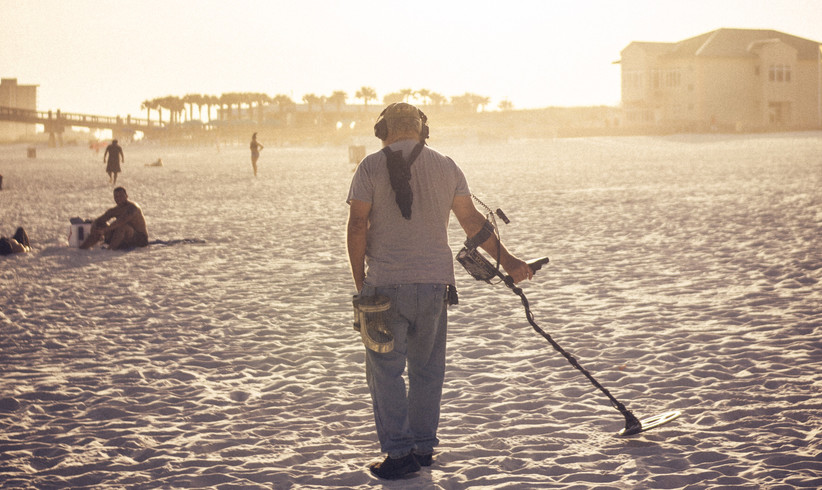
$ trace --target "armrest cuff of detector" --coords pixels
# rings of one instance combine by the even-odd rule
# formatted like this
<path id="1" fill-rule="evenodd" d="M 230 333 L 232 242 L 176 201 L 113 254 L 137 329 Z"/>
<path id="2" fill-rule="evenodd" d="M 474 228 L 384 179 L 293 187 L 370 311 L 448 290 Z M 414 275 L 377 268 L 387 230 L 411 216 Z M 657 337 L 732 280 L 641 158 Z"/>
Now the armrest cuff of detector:
<path id="1" fill-rule="evenodd" d="M 465 247 L 469 250 L 475 250 L 491 236 L 494 232 L 494 227 L 492 223 L 488 220 L 486 220 L 481 229 L 477 234 L 472 237 L 468 238 L 465 242 Z"/>

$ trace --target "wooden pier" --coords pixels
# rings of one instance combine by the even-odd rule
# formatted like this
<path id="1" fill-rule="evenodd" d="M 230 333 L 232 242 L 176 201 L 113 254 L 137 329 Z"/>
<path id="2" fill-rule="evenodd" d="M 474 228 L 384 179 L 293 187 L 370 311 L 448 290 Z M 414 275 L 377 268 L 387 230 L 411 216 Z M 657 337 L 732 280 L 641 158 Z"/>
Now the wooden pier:
<path id="1" fill-rule="evenodd" d="M 126 118 L 72 113 L 61 113 L 60 109 L 55 112 L 49 111 L 40 111 L 7 107 L 0 106 L 0 121 L 6 121 L 30 124 L 41 124 L 49 135 L 50 145 L 55 146 L 59 139 L 60 143 L 66 127 L 83 127 L 91 129 L 110 129 L 115 138 L 131 139 L 137 131 L 145 133 L 155 130 L 160 130 L 165 127 L 165 123 L 127 116 Z"/>

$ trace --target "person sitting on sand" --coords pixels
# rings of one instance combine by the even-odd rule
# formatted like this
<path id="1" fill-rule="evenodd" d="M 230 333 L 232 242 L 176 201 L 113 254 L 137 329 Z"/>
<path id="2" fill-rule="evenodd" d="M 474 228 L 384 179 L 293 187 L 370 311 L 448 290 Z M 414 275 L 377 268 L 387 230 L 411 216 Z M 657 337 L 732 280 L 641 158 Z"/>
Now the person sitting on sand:
<path id="1" fill-rule="evenodd" d="M 113 192 L 116 206 L 108 210 L 95 220 L 88 238 L 80 245 L 80 249 L 88 249 L 92 247 L 102 239 L 108 244 L 110 249 L 115 250 L 129 249 L 136 247 L 144 247 L 148 245 L 148 237 L 146 223 L 141 207 L 137 204 L 128 200 L 127 191 L 122 187 L 116 187 Z M 114 218 L 114 223 L 107 223 Z"/>
<path id="2" fill-rule="evenodd" d="M 0 237 L 0 255 L 9 255 L 17 253 L 26 253 L 31 251 L 31 249 L 28 237 L 25 231 L 22 227 L 18 227 L 12 238 Z"/>

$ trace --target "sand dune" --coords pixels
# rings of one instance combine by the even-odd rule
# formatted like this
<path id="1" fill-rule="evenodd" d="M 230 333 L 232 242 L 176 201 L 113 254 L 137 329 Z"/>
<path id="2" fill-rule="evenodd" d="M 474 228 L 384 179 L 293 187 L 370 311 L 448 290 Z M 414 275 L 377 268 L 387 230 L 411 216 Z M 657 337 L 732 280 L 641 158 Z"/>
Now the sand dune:
<path id="1" fill-rule="evenodd" d="M 325 488 L 815 488 L 822 485 L 822 153 L 820 132 L 749 136 L 721 135 L 577 139 L 483 144 L 431 143 L 461 163 L 477 196 L 513 219 L 501 232 L 510 249 L 527 259 L 548 254 L 552 261 L 524 288 L 537 322 L 639 418 L 678 408 L 683 416 L 661 428 L 628 438 L 614 437 L 625 423 L 609 401 L 528 325 L 519 298 L 503 286 L 477 282 L 458 269 L 461 305 L 450 309 L 449 356 L 437 461 L 410 480 L 388 483 L 375 480 L 365 467 L 380 458 L 364 376 L 363 347 L 351 326 L 350 281 L 345 250 L 346 195 L 352 169 L 345 148 L 266 148 L 260 160 L 260 176 L 254 180 L 246 147 L 167 147 L 145 143 L 125 146 L 126 160 L 119 182 L 144 209 L 152 239 L 198 238 L 205 243 L 156 246 L 130 252 L 83 251 L 67 247 L 69 217 L 95 217 L 113 203 L 101 156 L 85 148 L 38 149 L 37 159 L 26 159 L 25 146 L 0 147 L 0 234 L 10 235 L 22 224 L 33 241 L 33 253 L 0 258 L 0 485 L 4 488 L 103 487 Z M 453 222 L 451 240 L 455 253 L 465 238 Z M 162 157 L 163 168 L 145 167 Z"/>

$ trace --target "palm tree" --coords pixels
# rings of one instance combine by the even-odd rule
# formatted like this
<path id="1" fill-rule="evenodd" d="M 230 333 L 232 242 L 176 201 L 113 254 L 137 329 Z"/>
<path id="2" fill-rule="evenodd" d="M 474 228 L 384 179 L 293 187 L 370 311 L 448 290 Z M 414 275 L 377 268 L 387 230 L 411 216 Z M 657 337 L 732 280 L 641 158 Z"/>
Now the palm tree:
<path id="1" fill-rule="evenodd" d="M 174 105 L 172 96 L 161 97 L 161 103 L 164 108 L 168 110 L 169 114 L 169 125 L 173 125 L 175 123 L 176 113 L 173 107 Z"/>
<path id="2" fill-rule="evenodd" d="M 199 117 L 204 123 L 209 122 L 211 118 L 210 115 L 210 103 L 209 99 L 213 96 L 209 95 L 203 94 L 198 102 L 198 111 Z M 204 118 L 204 114 L 203 107 L 206 107 L 205 117 L 206 115 L 209 121 Z"/>
<path id="3" fill-rule="evenodd" d="M 210 108 L 209 98 L 212 96 L 206 95 L 200 95 L 197 101 L 198 113 L 199 119 L 204 123 L 208 122 L 204 118 L 202 109 L 205 105 L 209 110 Z M 207 114 L 210 122 L 210 111 Z"/>
<path id="4" fill-rule="evenodd" d="M 161 97 L 157 99 L 158 106 L 162 119 L 162 110 L 164 109 L 169 110 L 169 97 L 167 96 L 165 97 Z M 170 126 L 173 121 L 171 113 L 168 118 L 168 123 Z"/>
<path id="5" fill-rule="evenodd" d="M 402 89 L 398 92 L 402 95 L 403 99 L 401 100 L 404 102 L 408 102 L 410 98 L 415 94 L 414 90 L 409 88 L 410 89 Z"/>
<path id="6" fill-rule="evenodd" d="M 363 86 L 355 93 L 355 98 L 362 99 L 364 103 L 366 109 L 367 109 L 369 100 L 374 100 L 377 98 L 377 94 L 375 90 L 371 87 Z"/>
<path id="7" fill-rule="evenodd" d="M 503 111 L 513 110 L 513 103 L 510 101 L 506 99 L 507 100 L 500 101 L 498 105 L 499 109 Z"/>
<path id="8" fill-rule="evenodd" d="M 468 112 L 476 113 L 479 108 L 483 108 L 491 102 L 489 97 L 480 96 L 472 93 L 465 93 L 464 95 L 452 97 L 452 104 L 460 110 Z"/>
<path id="9" fill-rule="evenodd" d="M 433 106 L 440 106 L 444 105 L 447 101 L 446 97 L 438 93 L 434 92 L 433 92 L 428 95 L 428 96 Z"/>
<path id="10" fill-rule="evenodd" d="M 320 106 L 320 110 L 322 113 L 322 105 L 325 99 L 312 93 L 311 94 L 307 94 L 303 96 L 302 100 L 309 106 L 309 112 L 313 112 L 312 108 L 315 104 Z"/>
<path id="11" fill-rule="evenodd" d="M 213 120 L 212 117 L 212 106 L 219 106 L 220 102 L 219 96 L 213 95 L 208 95 L 204 97 L 204 102 L 206 106 L 208 115 L 209 123 Z"/>
<path id="12" fill-rule="evenodd" d="M 172 124 L 179 123 L 182 118 L 180 116 L 185 110 L 185 105 L 181 98 L 176 96 L 167 96 L 159 100 L 162 106 L 169 110 L 170 114 L 170 123 Z"/>
<path id="13" fill-rule="evenodd" d="M 174 95 L 172 104 L 177 113 L 176 120 L 178 124 L 182 123 L 185 114 L 186 108 L 182 98 Z"/>
<path id="14" fill-rule="evenodd" d="M 296 104 L 289 96 L 281 94 L 277 94 L 272 100 L 273 103 L 277 104 L 279 111 L 284 112 L 293 110 Z"/>
<path id="15" fill-rule="evenodd" d="M 233 105 L 236 98 L 234 93 L 224 93 L 219 96 L 220 114 L 220 120 L 226 120 L 231 119 Z M 223 107 L 227 107 L 227 110 L 223 109 Z"/>
<path id="16" fill-rule="evenodd" d="M 264 118 L 264 105 L 270 104 L 272 100 L 270 96 L 264 93 L 253 93 L 254 101 L 257 106 L 257 122 L 261 124 Z"/>
<path id="17" fill-rule="evenodd" d="M 203 96 L 199 94 L 186 94 L 182 99 L 183 104 L 188 106 L 188 120 L 191 121 L 193 120 L 193 107 L 198 104 L 198 111 L 200 102 Z"/>
<path id="18" fill-rule="evenodd" d="M 245 98 L 245 102 L 248 107 L 248 119 L 254 120 L 254 111 L 255 105 L 256 103 L 258 108 L 259 104 L 259 93 L 250 92 L 244 94 Z"/>
<path id="19" fill-rule="evenodd" d="M 155 98 L 149 101 L 152 105 L 152 108 L 157 110 L 158 112 L 158 120 L 160 125 L 162 125 L 163 121 L 162 120 L 162 111 L 163 107 L 161 98 Z"/>
<path id="20" fill-rule="evenodd" d="M 281 121 L 285 125 L 290 125 L 293 121 L 293 117 L 292 113 L 296 112 L 297 104 L 288 95 L 278 94 L 272 99 L 272 103 L 276 104 L 279 113 L 277 119 Z"/>
<path id="21" fill-rule="evenodd" d="M 248 109 L 246 113 L 247 114 L 247 118 L 251 118 L 251 111 L 254 98 L 254 94 L 248 92 L 238 93 L 238 112 L 240 119 L 247 119 L 243 115 L 242 109 L 243 105 L 247 105 Z"/>
<path id="22" fill-rule="evenodd" d="M 427 105 L 430 100 L 431 92 L 430 90 L 426 89 L 421 89 L 416 92 L 416 94 L 420 99 L 423 103 L 425 105 Z"/>
<path id="23" fill-rule="evenodd" d="M 345 103 L 347 98 L 347 94 L 343 91 L 336 91 L 332 93 L 332 95 L 327 98 L 327 101 L 332 104 L 336 105 L 337 109 L 337 112 L 342 112 L 342 107 Z"/>
<path id="24" fill-rule="evenodd" d="M 451 101 L 452 105 L 458 110 L 464 112 L 476 112 L 476 106 L 474 102 L 472 94 L 466 93 L 460 96 L 452 96 Z"/>
<path id="25" fill-rule="evenodd" d="M 244 105 L 250 105 L 250 98 L 249 93 L 239 92 L 233 94 L 234 96 L 234 104 L 236 104 L 237 108 L 235 119 L 239 119 L 240 120 L 244 119 L 242 110 Z"/>
<path id="26" fill-rule="evenodd" d="M 482 96 L 474 96 L 474 101 L 480 108 L 482 112 L 484 112 L 487 105 L 490 104 L 490 97 Z"/>
<path id="27" fill-rule="evenodd" d="M 236 92 L 232 93 L 233 99 L 233 104 L 237 106 L 236 112 L 233 112 L 234 116 L 234 119 L 242 119 L 242 108 L 243 102 L 245 99 L 244 93 Z"/>
<path id="28" fill-rule="evenodd" d="M 141 105 L 141 109 L 145 109 L 147 112 L 147 120 L 149 127 L 150 125 L 150 114 L 151 110 L 156 109 L 157 105 L 155 100 L 144 100 Z"/>

